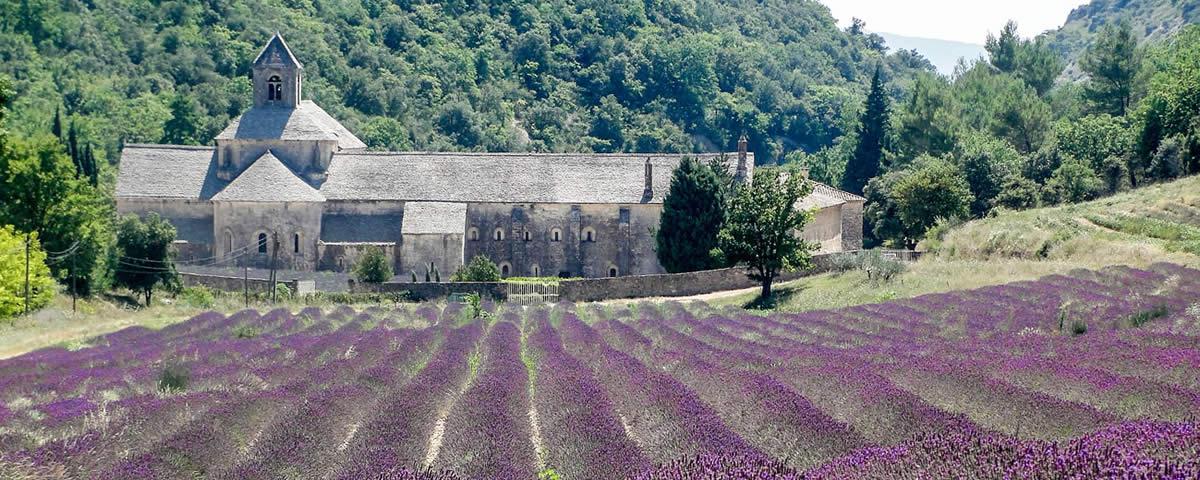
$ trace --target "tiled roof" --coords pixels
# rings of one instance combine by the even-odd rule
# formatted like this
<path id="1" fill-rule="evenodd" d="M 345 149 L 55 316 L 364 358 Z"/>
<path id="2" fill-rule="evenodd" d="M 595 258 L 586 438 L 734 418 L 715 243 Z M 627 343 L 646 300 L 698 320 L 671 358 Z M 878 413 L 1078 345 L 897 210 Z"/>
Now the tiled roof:
<path id="1" fill-rule="evenodd" d="M 232 121 L 229 126 L 216 136 L 217 140 L 247 139 L 254 140 L 336 140 L 339 148 L 343 150 L 351 150 L 366 149 L 365 144 L 320 107 L 310 100 L 304 100 L 295 108 L 275 106 L 254 107 Z"/>
<path id="2" fill-rule="evenodd" d="M 207 199 L 219 191 L 225 184 L 216 177 L 213 147 L 156 145 L 126 144 L 122 150 L 115 196 L 129 198 L 160 198 Z"/>
<path id="3" fill-rule="evenodd" d="M 466 204 L 462 203 L 427 202 L 407 202 L 404 208 L 402 234 L 438 234 L 455 233 L 462 234 L 465 228 Z"/>
<path id="4" fill-rule="evenodd" d="M 865 198 L 855 194 L 841 190 L 819 182 L 814 182 L 814 193 L 825 195 L 848 202 L 865 202 Z"/>
<path id="5" fill-rule="evenodd" d="M 269 151 L 258 158 L 224 189 L 211 199 L 215 201 L 262 202 L 321 202 L 326 199 L 315 189 L 298 177 Z"/>
<path id="6" fill-rule="evenodd" d="M 806 209 L 816 208 L 821 209 L 839 205 L 850 202 L 862 202 L 866 200 L 856 195 L 836 189 L 820 182 L 812 181 L 813 187 L 812 193 L 808 196 L 800 200 L 797 204 L 798 207 Z"/>
<path id="7" fill-rule="evenodd" d="M 303 66 L 293 54 L 280 33 L 276 32 L 256 57 L 252 65 L 286 66 L 290 65 L 299 68 L 303 68 Z"/>
<path id="8" fill-rule="evenodd" d="M 334 155 L 325 183 L 321 187 L 321 193 L 329 200 L 390 200 L 452 202 L 621 204 L 660 203 L 668 190 L 673 170 L 686 155 L 640 154 L 547 154 L 513 153 L 346 153 Z M 653 194 L 651 198 L 643 198 L 645 179 L 645 161 L 651 159 Z M 731 168 L 736 164 L 736 153 L 725 157 Z M 721 154 L 690 154 L 706 160 Z"/>

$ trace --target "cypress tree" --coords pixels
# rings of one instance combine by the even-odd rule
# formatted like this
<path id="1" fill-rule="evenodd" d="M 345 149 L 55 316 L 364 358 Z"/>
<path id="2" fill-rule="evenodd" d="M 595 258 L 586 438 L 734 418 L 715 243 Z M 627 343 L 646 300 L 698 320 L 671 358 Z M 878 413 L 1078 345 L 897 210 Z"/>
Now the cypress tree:
<path id="1" fill-rule="evenodd" d="M 877 66 L 872 81 L 865 110 L 861 118 L 858 134 L 858 142 L 853 155 L 849 160 L 841 186 L 843 190 L 861 195 L 868 181 L 880 173 L 890 111 L 889 101 L 884 90 L 881 67 Z"/>
<path id="2" fill-rule="evenodd" d="M 52 132 L 55 137 L 62 140 L 62 121 L 61 112 L 60 108 L 56 108 L 55 116 L 52 125 Z"/>
<path id="3" fill-rule="evenodd" d="M 711 254 L 718 246 L 718 234 L 723 225 L 727 192 L 714 168 L 689 157 L 684 159 L 673 173 L 670 189 L 665 199 L 656 238 L 658 259 L 667 271 L 673 273 L 695 271 L 723 267 Z"/>

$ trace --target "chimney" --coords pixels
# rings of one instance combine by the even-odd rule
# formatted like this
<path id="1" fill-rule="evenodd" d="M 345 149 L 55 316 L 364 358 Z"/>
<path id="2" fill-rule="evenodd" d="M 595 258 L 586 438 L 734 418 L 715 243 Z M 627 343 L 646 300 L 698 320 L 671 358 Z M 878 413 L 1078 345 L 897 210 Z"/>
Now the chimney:
<path id="1" fill-rule="evenodd" d="M 748 142 L 747 138 L 743 133 L 738 142 L 738 160 L 735 177 L 738 182 L 745 183 L 749 182 L 752 178 L 754 165 L 748 158 Z"/>
<path id="2" fill-rule="evenodd" d="M 644 182 L 643 201 L 649 201 L 653 196 L 653 166 L 650 157 L 647 157 L 644 168 Z"/>

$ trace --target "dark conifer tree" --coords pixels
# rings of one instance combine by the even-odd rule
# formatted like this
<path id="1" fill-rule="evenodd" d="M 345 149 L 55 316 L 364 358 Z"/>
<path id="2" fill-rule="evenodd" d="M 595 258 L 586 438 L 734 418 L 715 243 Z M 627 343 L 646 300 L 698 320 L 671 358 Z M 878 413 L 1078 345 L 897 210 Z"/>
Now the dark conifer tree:
<path id="1" fill-rule="evenodd" d="M 685 158 L 673 174 L 670 189 L 665 199 L 656 240 L 658 258 L 667 271 L 673 273 L 695 271 L 723 267 L 719 258 L 711 255 L 718 246 L 718 235 L 724 223 L 725 207 L 728 194 L 717 172 L 709 165 L 703 164 L 692 158 Z"/>
<path id="2" fill-rule="evenodd" d="M 890 113 L 890 106 L 884 87 L 881 66 L 877 66 L 872 82 L 865 109 L 862 115 L 858 135 L 858 142 L 853 155 L 849 160 L 841 186 L 843 190 L 862 196 L 866 183 L 880 173 Z"/>
<path id="3" fill-rule="evenodd" d="M 63 136 L 61 111 L 60 108 L 56 108 L 54 119 L 52 125 L 52 132 L 55 137 L 62 140 Z"/>

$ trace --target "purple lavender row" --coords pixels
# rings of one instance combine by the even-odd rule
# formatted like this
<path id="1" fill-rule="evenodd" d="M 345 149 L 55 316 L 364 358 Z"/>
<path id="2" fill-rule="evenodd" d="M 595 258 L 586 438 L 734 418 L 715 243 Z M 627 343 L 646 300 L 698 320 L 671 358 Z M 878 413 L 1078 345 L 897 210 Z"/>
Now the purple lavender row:
<path id="1" fill-rule="evenodd" d="M 528 375 L 520 354 L 521 336 L 519 329 L 510 322 L 500 321 L 493 326 L 485 342 L 482 364 L 475 379 L 446 417 L 445 434 L 433 465 L 435 469 L 449 470 L 470 478 L 533 478 L 537 471 L 537 459 L 532 440 Z"/>
<path id="2" fill-rule="evenodd" d="M 624 478 L 648 468 L 648 462 L 636 445 L 625 432 L 613 409 L 613 404 L 588 368 L 565 351 L 558 334 L 550 325 L 546 311 L 534 313 L 534 328 L 528 339 L 528 348 L 537 359 L 534 403 L 536 407 L 544 453 L 545 464 L 566 478 L 594 478 L 598 476 Z"/>
<path id="3" fill-rule="evenodd" d="M 477 322 L 451 331 L 442 346 L 411 380 L 384 393 L 376 409 L 377 414 L 359 428 L 347 446 L 344 463 L 335 477 L 344 480 L 385 477 L 404 471 L 422 470 L 438 418 L 447 410 L 471 373 L 468 360 L 483 332 L 482 322 Z"/>
<path id="4" fill-rule="evenodd" d="M 749 444 L 732 430 L 688 388 L 668 375 L 648 368 L 633 357 L 610 346 L 598 332 L 571 315 L 565 315 L 560 324 L 566 349 L 589 366 L 613 402 L 618 415 L 630 435 L 652 461 L 662 463 L 707 452 L 745 456 L 764 457 L 763 453 Z"/>

